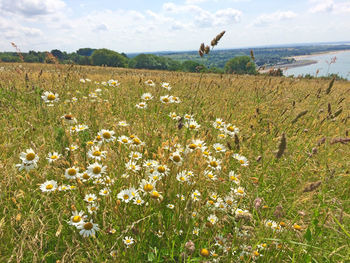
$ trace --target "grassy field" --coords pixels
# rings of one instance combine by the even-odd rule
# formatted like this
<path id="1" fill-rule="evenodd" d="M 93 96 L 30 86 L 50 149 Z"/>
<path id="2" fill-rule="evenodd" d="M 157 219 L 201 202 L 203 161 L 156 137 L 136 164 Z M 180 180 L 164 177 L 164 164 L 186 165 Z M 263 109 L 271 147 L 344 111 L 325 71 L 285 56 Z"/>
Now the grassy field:
<path id="1" fill-rule="evenodd" d="M 260 76 L 208 75 L 91 67 L 2 63 L 0 67 L 0 240 L 0 262 L 350 262 L 350 172 L 349 163 L 350 83 L 283 78 Z M 163 82 L 171 83 L 171 91 L 161 86 Z M 117 79 L 119 84 L 106 82 Z M 145 84 L 152 79 L 154 86 Z"/>

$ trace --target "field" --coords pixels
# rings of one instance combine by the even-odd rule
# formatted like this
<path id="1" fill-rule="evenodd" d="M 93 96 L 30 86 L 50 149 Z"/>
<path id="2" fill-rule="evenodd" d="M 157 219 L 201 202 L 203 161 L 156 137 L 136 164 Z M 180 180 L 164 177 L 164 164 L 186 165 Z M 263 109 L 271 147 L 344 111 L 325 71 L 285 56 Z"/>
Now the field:
<path id="1" fill-rule="evenodd" d="M 260 76 L 199 74 L 61 65 L 11 64 L 1 63 L 0 68 L 0 181 L 0 262 L 350 262 L 350 182 L 349 153 L 350 83 Z M 172 88 L 165 88 L 163 82 L 169 83 Z"/>

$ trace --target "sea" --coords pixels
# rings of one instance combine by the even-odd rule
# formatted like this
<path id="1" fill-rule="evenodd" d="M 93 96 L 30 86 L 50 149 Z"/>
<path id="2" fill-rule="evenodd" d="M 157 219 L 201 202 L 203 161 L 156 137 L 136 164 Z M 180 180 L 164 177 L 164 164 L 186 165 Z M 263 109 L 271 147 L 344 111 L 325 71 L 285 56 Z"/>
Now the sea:
<path id="1" fill-rule="evenodd" d="M 313 76 L 327 76 L 331 74 L 335 73 L 344 78 L 350 80 L 350 50 L 346 51 L 341 51 L 332 53 L 328 53 L 322 54 L 305 56 L 305 57 L 300 59 L 305 59 L 316 60 L 317 63 L 310 65 L 292 68 L 283 71 L 284 75 L 287 76 L 293 75 L 298 76 L 309 74 Z M 336 58 L 334 61 L 334 56 Z M 333 59 L 333 63 L 331 63 Z"/>

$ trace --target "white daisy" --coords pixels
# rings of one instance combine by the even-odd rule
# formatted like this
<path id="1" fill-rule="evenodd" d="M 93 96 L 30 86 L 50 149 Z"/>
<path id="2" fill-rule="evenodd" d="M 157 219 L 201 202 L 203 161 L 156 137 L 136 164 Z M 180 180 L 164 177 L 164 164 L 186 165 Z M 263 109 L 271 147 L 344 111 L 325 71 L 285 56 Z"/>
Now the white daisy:
<path id="1" fill-rule="evenodd" d="M 57 182 L 53 180 L 49 180 L 51 181 L 47 181 L 40 185 L 40 190 L 43 192 L 54 192 L 57 188 Z"/>
<path id="2" fill-rule="evenodd" d="M 77 178 L 79 172 L 79 168 L 74 166 L 73 167 L 67 168 L 65 171 L 65 177 L 68 179 L 76 179 L 76 176 Z"/>
<path id="3" fill-rule="evenodd" d="M 94 194 L 86 194 L 84 198 L 84 202 L 85 201 L 89 203 L 93 203 L 97 198 L 98 197 Z"/>
<path id="4" fill-rule="evenodd" d="M 30 148 L 31 149 L 27 149 L 25 152 L 21 152 L 20 154 L 20 158 L 22 161 L 24 163 L 29 165 L 30 164 L 37 163 L 39 159 L 39 156 Z"/>
<path id="5" fill-rule="evenodd" d="M 128 247 L 134 243 L 134 239 L 131 237 L 126 236 L 123 240 L 124 244 Z"/>
<path id="6" fill-rule="evenodd" d="M 48 157 L 46 159 L 50 162 L 48 163 L 52 163 L 60 158 L 62 155 L 57 153 L 58 152 L 52 152 L 51 154 L 51 151 L 48 155 Z"/>
<path id="7" fill-rule="evenodd" d="M 92 219 L 91 218 L 90 222 L 85 222 L 78 225 L 77 228 L 82 230 L 78 233 L 84 237 L 94 236 L 97 233 L 95 232 L 100 230 L 98 226 L 98 224 L 93 223 Z"/>

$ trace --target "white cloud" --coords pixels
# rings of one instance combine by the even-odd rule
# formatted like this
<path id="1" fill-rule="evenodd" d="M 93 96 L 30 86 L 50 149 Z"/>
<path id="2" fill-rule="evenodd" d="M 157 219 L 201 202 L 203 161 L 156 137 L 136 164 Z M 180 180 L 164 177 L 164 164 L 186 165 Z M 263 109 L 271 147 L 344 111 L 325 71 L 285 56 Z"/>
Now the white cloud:
<path id="1" fill-rule="evenodd" d="M 312 6 L 309 10 L 310 13 L 335 13 L 337 14 L 350 12 L 350 1 L 336 2 L 333 0 L 310 0 L 309 2 Z"/>
<path id="2" fill-rule="evenodd" d="M 251 26 L 266 26 L 271 24 L 275 24 L 281 21 L 295 18 L 297 15 L 295 12 L 291 11 L 276 11 L 276 12 L 268 14 L 263 14 L 259 16 L 252 22 Z"/>
<path id="3" fill-rule="evenodd" d="M 211 12 L 204 9 L 198 6 L 194 5 L 177 5 L 173 3 L 166 3 L 163 5 L 163 9 L 166 13 L 178 15 L 185 15 L 190 19 L 186 19 L 188 26 L 196 27 L 207 28 L 215 26 L 226 26 L 240 21 L 242 15 L 241 11 L 231 8 L 217 10 L 216 12 Z"/>
<path id="4" fill-rule="evenodd" d="M 0 0 L 0 10 L 4 11 L 9 13 L 20 14 L 26 17 L 34 17 L 44 15 L 52 14 L 57 12 L 65 7 L 65 3 L 61 0 Z"/>

